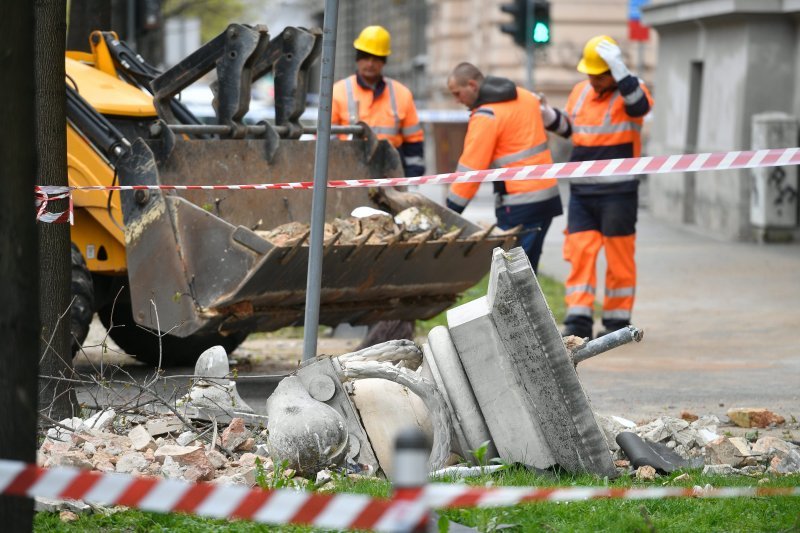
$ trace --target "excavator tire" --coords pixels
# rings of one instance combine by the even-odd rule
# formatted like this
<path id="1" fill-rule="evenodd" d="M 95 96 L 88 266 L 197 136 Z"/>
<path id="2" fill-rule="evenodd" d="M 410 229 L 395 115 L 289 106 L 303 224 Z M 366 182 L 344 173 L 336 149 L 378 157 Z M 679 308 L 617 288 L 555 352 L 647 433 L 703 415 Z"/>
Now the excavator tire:
<path id="1" fill-rule="evenodd" d="M 71 247 L 71 289 L 72 301 L 70 309 L 70 331 L 72 339 L 71 351 L 73 358 L 81 347 L 87 336 L 94 312 L 94 287 L 91 274 L 78 247 L 72 242 Z"/>
<path id="2" fill-rule="evenodd" d="M 156 366 L 160 363 L 162 367 L 194 365 L 202 352 L 213 346 L 221 345 L 229 354 L 245 340 L 247 332 L 235 333 L 226 336 L 218 334 L 195 335 L 187 337 L 179 337 L 168 334 L 160 335 L 154 330 L 140 326 L 134 320 L 127 286 L 120 293 L 115 302 L 98 309 L 98 316 L 114 342 L 128 354 L 149 365 Z"/>

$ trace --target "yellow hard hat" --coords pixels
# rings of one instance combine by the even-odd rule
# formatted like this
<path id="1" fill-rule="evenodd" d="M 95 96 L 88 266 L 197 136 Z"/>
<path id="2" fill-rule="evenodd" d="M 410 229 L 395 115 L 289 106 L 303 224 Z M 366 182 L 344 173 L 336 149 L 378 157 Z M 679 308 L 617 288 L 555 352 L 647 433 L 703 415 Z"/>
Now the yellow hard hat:
<path id="1" fill-rule="evenodd" d="M 355 49 L 373 55 L 381 57 L 385 57 L 391 55 L 390 44 L 390 33 L 382 26 L 375 25 L 365 27 L 353 44 Z"/>
<path id="2" fill-rule="evenodd" d="M 600 35 L 592 38 L 586 43 L 583 52 L 583 56 L 578 65 L 577 70 L 582 73 L 592 75 L 600 74 L 609 70 L 609 66 L 607 64 L 598 53 L 596 48 L 599 43 L 604 40 L 608 41 L 615 45 L 619 44 L 614 39 L 606 35 Z"/>

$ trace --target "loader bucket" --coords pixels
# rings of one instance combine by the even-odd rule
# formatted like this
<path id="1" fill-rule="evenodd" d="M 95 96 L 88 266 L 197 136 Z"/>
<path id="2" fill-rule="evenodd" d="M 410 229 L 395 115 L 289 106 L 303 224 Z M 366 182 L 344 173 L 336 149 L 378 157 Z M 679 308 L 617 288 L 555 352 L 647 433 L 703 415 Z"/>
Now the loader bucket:
<path id="1" fill-rule="evenodd" d="M 312 190 L 213 190 L 209 191 L 125 191 L 122 196 L 133 315 L 139 324 L 180 336 L 211 332 L 268 331 L 303 323 L 309 246 L 307 235 L 282 244 L 264 237 L 264 232 L 291 222 L 310 221 Z M 489 271 L 485 259 L 494 247 L 509 247 L 516 242 L 516 232 L 489 232 L 420 195 L 396 190 L 356 188 L 328 190 L 325 221 L 349 217 L 354 207 L 365 206 L 395 212 L 413 206 L 440 217 L 443 229 L 411 236 L 399 234 L 377 242 L 368 235 L 348 242 L 332 237 L 326 240 L 323 263 L 320 324 L 367 324 L 385 319 L 427 319 L 450 307 L 458 295 L 479 281 Z M 316 141 L 295 140 L 221 139 L 186 140 L 165 135 L 161 139 L 135 140 L 131 154 L 120 163 L 120 184 L 220 185 L 311 181 Z M 389 143 L 368 137 L 362 140 L 330 141 L 329 180 L 375 178 L 401 175 L 399 154 Z"/>

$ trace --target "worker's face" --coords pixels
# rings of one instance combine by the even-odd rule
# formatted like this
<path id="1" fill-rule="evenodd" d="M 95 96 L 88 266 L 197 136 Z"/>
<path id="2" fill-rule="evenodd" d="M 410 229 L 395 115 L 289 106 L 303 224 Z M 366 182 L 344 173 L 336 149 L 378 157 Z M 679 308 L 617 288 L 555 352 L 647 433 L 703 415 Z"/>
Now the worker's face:
<path id="1" fill-rule="evenodd" d="M 616 82 L 609 71 L 596 75 L 588 75 L 590 84 L 597 94 L 603 94 L 616 88 Z"/>
<path id="2" fill-rule="evenodd" d="M 459 82 L 452 77 L 448 79 L 448 88 L 456 101 L 471 109 L 477 100 L 479 87 L 478 82 L 474 80 L 468 80 L 464 85 L 457 83 Z"/>
<path id="3" fill-rule="evenodd" d="M 378 81 L 382 73 L 385 63 L 385 59 L 378 56 L 368 55 L 357 60 L 357 72 L 366 82 L 372 84 Z"/>

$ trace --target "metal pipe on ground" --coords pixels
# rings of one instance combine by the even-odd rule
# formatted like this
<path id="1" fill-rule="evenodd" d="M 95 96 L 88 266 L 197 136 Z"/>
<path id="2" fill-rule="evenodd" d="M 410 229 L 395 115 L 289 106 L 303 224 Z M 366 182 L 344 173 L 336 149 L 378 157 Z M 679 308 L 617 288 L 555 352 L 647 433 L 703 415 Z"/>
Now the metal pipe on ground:
<path id="1" fill-rule="evenodd" d="M 590 341 L 579 349 L 572 353 L 572 358 L 575 365 L 590 358 L 615 348 L 634 341 L 639 342 L 643 339 L 644 332 L 634 326 L 630 325 L 626 327 Z"/>

